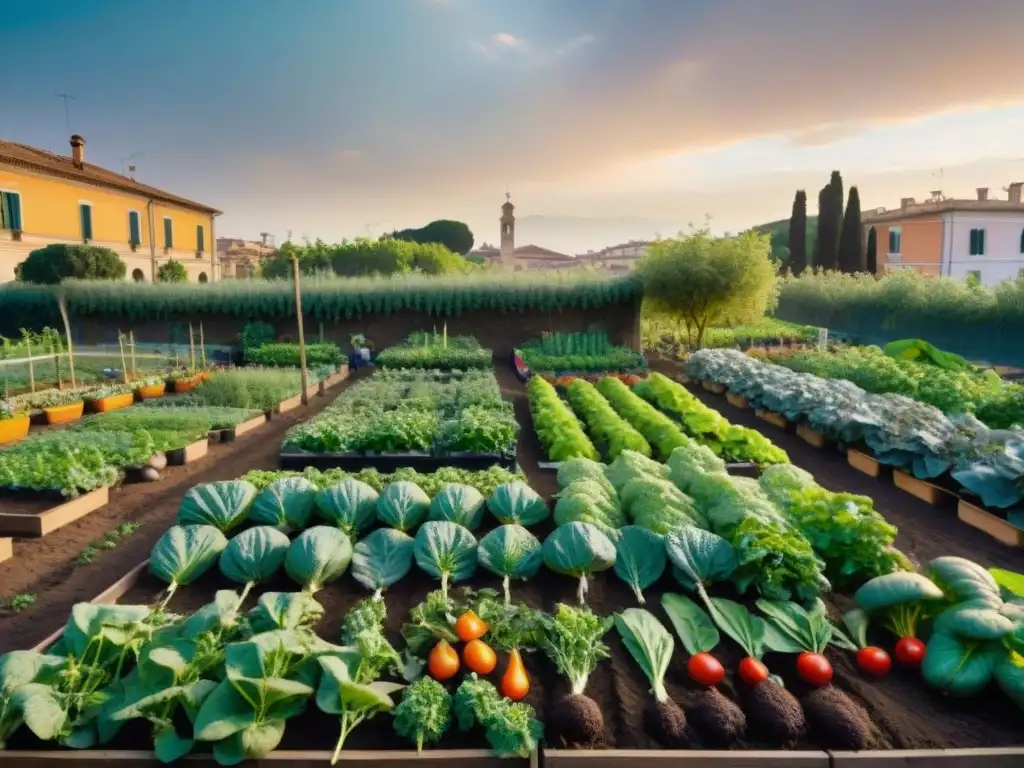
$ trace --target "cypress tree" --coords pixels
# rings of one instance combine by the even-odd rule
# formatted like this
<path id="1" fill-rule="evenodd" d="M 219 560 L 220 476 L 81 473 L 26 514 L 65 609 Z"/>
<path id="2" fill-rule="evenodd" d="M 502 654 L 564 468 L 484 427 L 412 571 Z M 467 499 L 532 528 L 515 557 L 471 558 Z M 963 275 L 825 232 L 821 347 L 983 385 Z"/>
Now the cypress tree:
<path id="1" fill-rule="evenodd" d="M 819 192 L 819 209 L 818 232 L 815 251 L 815 264 L 820 270 L 836 270 L 838 266 L 838 254 L 844 204 L 843 185 L 840 171 L 833 171 L 829 183 Z"/>
<path id="2" fill-rule="evenodd" d="M 789 258 L 789 266 L 793 275 L 799 276 L 807 267 L 806 239 L 807 215 L 806 210 L 807 206 L 806 191 L 797 189 L 793 204 L 788 236 Z"/>
<path id="3" fill-rule="evenodd" d="M 829 219 L 828 210 L 831 199 L 829 193 L 829 188 L 826 186 L 819 191 L 818 198 L 818 227 L 815 242 L 813 258 L 813 265 L 816 269 L 820 269 L 824 268 L 824 257 L 827 223 Z"/>
<path id="4" fill-rule="evenodd" d="M 838 261 L 840 270 L 850 274 L 863 271 L 865 267 L 864 258 L 864 244 L 861 220 L 861 208 L 857 186 L 852 186 L 850 190 L 842 225 L 840 241 L 838 251 Z"/>
<path id="5" fill-rule="evenodd" d="M 877 270 L 877 235 L 875 227 L 873 225 L 868 232 L 866 250 L 866 268 L 868 273 L 872 274 L 876 274 Z"/>

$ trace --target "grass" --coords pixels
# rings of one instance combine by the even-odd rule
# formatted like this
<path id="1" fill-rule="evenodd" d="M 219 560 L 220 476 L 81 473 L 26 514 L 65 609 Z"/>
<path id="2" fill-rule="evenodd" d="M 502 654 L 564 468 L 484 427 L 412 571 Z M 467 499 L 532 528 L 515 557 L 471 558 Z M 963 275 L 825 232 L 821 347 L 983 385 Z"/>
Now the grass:
<path id="1" fill-rule="evenodd" d="M 21 593 L 8 598 L 0 598 L 0 608 L 7 609 L 14 613 L 20 613 L 34 604 L 37 600 L 36 595 L 31 593 Z"/>
<path id="2" fill-rule="evenodd" d="M 106 532 L 103 538 L 88 545 L 79 552 L 72 561 L 73 566 L 79 567 L 90 564 L 100 557 L 104 551 L 114 549 L 137 530 L 142 525 L 134 522 L 122 522 L 116 528 Z"/>
<path id="3" fill-rule="evenodd" d="M 247 368 L 217 372 L 194 390 L 194 399 L 200 404 L 208 406 L 238 408 L 263 411 L 269 410 L 282 401 L 301 392 L 301 373 L 298 369 L 282 368 Z"/>

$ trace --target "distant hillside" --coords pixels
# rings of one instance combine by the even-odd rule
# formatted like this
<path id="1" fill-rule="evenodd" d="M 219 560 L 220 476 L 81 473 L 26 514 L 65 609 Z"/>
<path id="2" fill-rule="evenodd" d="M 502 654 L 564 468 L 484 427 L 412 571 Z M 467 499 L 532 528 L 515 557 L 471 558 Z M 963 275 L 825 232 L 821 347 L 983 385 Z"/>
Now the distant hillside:
<path id="1" fill-rule="evenodd" d="M 769 234 L 771 238 L 772 251 L 771 255 L 774 261 L 787 261 L 789 252 L 788 248 L 789 218 L 755 226 L 751 229 L 763 234 Z M 809 261 L 812 257 L 817 231 L 817 216 L 807 216 L 806 244 Z"/>

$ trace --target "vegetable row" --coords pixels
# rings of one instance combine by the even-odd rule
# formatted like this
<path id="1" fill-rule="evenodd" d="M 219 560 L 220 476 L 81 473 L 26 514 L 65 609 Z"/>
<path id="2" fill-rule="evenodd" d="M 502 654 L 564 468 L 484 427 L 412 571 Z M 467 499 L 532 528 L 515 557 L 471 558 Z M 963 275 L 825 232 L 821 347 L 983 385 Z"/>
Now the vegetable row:
<path id="1" fill-rule="evenodd" d="M 542 338 L 528 341 L 518 347 L 518 352 L 524 364 L 533 372 L 580 372 L 643 371 L 648 367 L 644 356 L 626 347 L 613 345 L 606 333 L 597 332 L 580 332 L 574 333 L 552 332 L 543 334 Z"/>
<path id="2" fill-rule="evenodd" d="M 506 450 L 514 444 L 518 429 L 511 404 L 503 400 L 495 377 L 491 371 L 470 371 L 447 375 L 431 372 L 382 370 L 345 391 L 326 409 L 312 419 L 294 428 L 285 439 L 283 445 L 305 451 L 324 453 L 348 453 L 428 451 L 442 455 L 460 452 L 496 453 Z"/>
<path id="3" fill-rule="evenodd" d="M 865 445 L 880 462 L 909 472 L 921 479 L 937 478 L 947 473 L 968 491 L 981 497 L 985 505 L 1010 508 L 1024 498 L 1024 429 L 991 430 L 969 413 L 948 417 L 934 407 L 897 394 L 869 394 L 850 382 L 794 372 L 781 366 L 760 362 L 733 350 L 703 350 L 691 355 L 686 365 L 687 376 L 697 379 L 714 381 L 747 398 L 753 406 L 783 414 L 788 420 L 801 422 L 843 445 Z"/>
<path id="4" fill-rule="evenodd" d="M 376 358 L 376 364 L 384 368 L 397 369 L 456 370 L 481 369 L 490 369 L 492 362 L 492 351 L 481 347 L 477 340 L 471 336 L 448 336 L 446 324 L 440 333 L 434 332 L 419 332 L 411 334 L 405 343 L 385 348 Z"/>

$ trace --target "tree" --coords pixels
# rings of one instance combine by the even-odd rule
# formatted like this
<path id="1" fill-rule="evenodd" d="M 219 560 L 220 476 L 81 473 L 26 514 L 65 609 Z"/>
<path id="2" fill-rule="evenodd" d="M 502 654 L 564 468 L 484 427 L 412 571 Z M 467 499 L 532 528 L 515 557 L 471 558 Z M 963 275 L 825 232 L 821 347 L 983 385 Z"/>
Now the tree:
<path id="1" fill-rule="evenodd" d="M 15 272 L 18 280 L 31 283 L 56 284 L 66 279 L 93 280 L 123 280 L 126 273 L 126 266 L 117 253 L 109 249 L 91 245 L 50 244 L 39 249 L 33 250 L 24 261 L 17 265 Z"/>
<path id="2" fill-rule="evenodd" d="M 463 256 L 473 249 L 474 237 L 467 224 L 453 220 L 436 220 L 419 229 L 407 229 L 394 232 L 391 236 L 396 239 L 405 240 L 422 244 L 435 243 L 443 245 L 452 252 Z"/>
<path id="3" fill-rule="evenodd" d="M 674 238 L 655 241 L 636 269 L 644 284 L 644 294 L 652 309 L 671 317 L 685 329 L 692 344 L 701 346 L 706 328 L 724 322 L 739 324 L 757 321 L 773 305 L 777 294 L 776 268 L 770 258 L 770 240 L 768 236 L 749 231 L 736 236 L 713 237 L 706 227 Z"/>
<path id="4" fill-rule="evenodd" d="M 184 265 L 180 262 L 171 258 L 157 269 L 157 281 L 167 283 L 184 283 L 188 282 L 188 274 Z"/>
<path id="5" fill-rule="evenodd" d="M 806 191 L 798 190 L 795 195 L 790 222 L 788 237 L 789 259 L 788 264 L 793 275 L 799 276 L 807 266 L 806 240 L 807 220 L 807 206 Z"/>
<path id="6" fill-rule="evenodd" d="M 818 234 L 815 250 L 815 266 L 824 270 L 835 270 L 838 266 L 838 249 L 843 213 L 843 182 L 839 171 L 833 171 L 829 183 L 819 192 L 819 207 Z"/>
<path id="7" fill-rule="evenodd" d="M 866 269 L 869 274 L 877 274 L 877 232 L 873 225 L 868 232 L 866 250 Z"/>
<path id="8" fill-rule="evenodd" d="M 840 270 L 845 273 L 851 274 L 864 271 L 865 267 L 864 250 L 864 240 L 861 219 L 861 208 L 858 188 L 854 185 L 850 190 L 842 225 L 838 254 L 838 261 Z"/>

